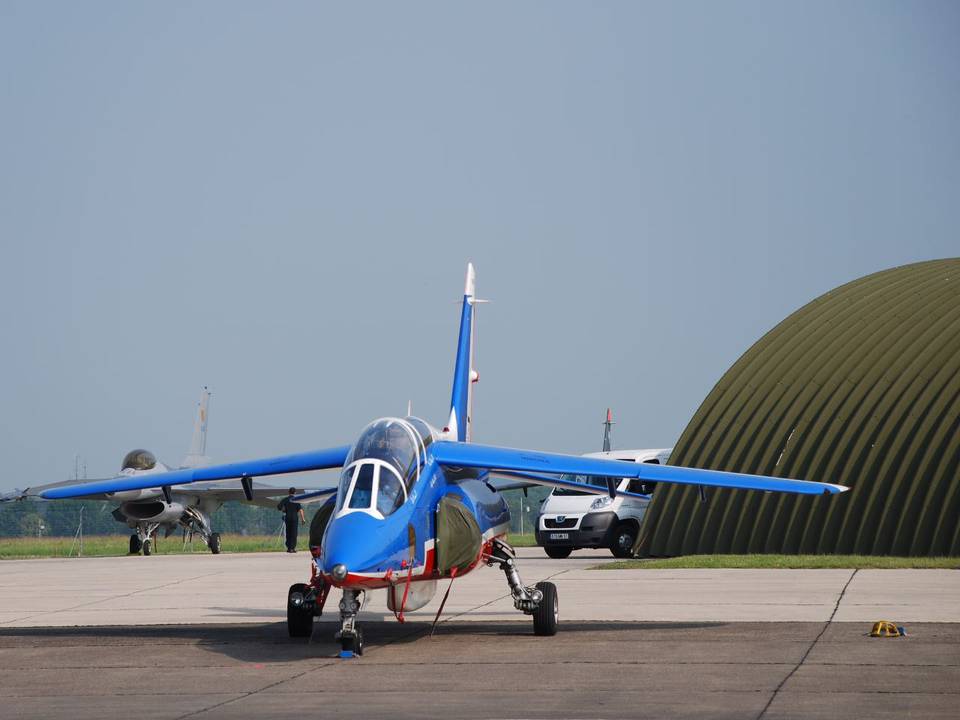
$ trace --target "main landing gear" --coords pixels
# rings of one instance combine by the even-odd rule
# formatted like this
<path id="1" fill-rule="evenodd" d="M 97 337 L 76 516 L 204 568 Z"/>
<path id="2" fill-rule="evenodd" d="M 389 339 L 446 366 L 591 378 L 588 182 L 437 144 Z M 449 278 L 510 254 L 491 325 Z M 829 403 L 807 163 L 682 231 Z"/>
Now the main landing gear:
<path id="1" fill-rule="evenodd" d="M 313 630 L 313 618 L 322 615 L 323 608 L 330 588 L 314 571 L 310 584 L 298 583 L 290 586 L 288 592 L 287 615 L 288 634 L 292 638 L 311 638 Z"/>
<path id="2" fill-rule="evenodd" d="M 221 538 L 220 534 L 216 532 L 212 532 L 209 519 L 200 509 L 188 506 L 184 508 L 184 512 L 179 521 L 179 524 L 192 534 L 199 534 L 202 539 L 210 550 L 212 554 L 220 554 L 221 550 Z"/>
<path id="3" fill-rule="evenodd" d="M 499 539 L 494 539 L 491 553 L 487 560 L 488 566 L 498 565 L 505 575 L 509 585 L 515 608 L 533 617 L 534 633 L 539 636 L 551 636 L 556 635 L 559 617 L 559 608 L 556 587 L 552 582 L 545 581 L 539 582 L 532 588 L 523 585 L 516 568 L 516 555 L 512 547 Z"/>

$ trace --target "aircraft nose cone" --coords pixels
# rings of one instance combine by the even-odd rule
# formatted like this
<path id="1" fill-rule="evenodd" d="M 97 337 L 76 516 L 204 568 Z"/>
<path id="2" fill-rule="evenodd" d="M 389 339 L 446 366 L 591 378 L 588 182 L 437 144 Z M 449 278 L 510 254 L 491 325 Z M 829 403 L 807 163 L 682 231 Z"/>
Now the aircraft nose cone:
<path id="1" fill-rule="evenodd" d="M 348 573 L 347 567 L 342 563 L 338 563 L 332 568 L 331 573 L 334 579 L 338 582 L 342 582 L 346 577 Z"/>

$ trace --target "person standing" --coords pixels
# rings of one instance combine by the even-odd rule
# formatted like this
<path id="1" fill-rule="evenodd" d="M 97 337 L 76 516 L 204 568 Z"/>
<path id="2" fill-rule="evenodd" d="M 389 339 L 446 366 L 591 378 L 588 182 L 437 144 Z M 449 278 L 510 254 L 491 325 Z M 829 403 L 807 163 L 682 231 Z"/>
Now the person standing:
<path id="1" fill-rule="evenodd" d="M 298 523 L 305 523 L 305 516 L 301 504 L 296 502 L 293 498 L 296 493 L 296 488 L 290 487 L 288 493 L 288 497 L 284 498 L 278 505 L 278 510 L 284 513 L 284 520 L 286 536 L 286 547 L 288 553 L 295 553 L 298 540 Z"/>

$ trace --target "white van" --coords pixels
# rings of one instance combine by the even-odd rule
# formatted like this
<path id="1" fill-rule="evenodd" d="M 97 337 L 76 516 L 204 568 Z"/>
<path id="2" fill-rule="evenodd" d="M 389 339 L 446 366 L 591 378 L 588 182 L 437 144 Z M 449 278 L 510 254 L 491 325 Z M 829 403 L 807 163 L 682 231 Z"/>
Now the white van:
<path id="1" fill-rule="evenodd" d="M 646 495 L 644 499 L 619 495 L 615 498 L 564 488 L 555 488 L 541 505 L 535 533 L 537 542 L 551 558 L 567 558 L 574 549 L 589 548 L 609 548 L 614 556 L 620 558 L 630 557 L 645 513 L 657 484 L 636 479 L 622 478 L 617 485 L 618 492 L 626 491 Z M 645 450 L 628 450 L 591 453 L 585 456 L 665 465 L 672 449 L 649 449 Z M 606 487 L 608 479 L 601 477 L 589 477 L 581 475 L 563 475 L 563 480 Z"/>

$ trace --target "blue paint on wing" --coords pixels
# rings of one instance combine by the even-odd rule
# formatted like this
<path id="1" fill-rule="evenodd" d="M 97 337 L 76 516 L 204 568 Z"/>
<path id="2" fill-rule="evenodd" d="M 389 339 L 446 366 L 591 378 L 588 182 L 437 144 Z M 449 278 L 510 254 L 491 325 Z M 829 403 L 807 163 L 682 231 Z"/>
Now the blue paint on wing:
<path id="1" fill-rule="evenodd" d="M 341 467 L 349 453 L 350 445 L 242 462 L 179 470 L 163 473 L 147 473 L 125 476 L 95 482 L 61 486 L 44 491 L 40 496 L 46 499 L 60 499 L 77 497 L 90 494 L 109 493 L 209 481 L 280 474 Z"/>
<path id="2" fill-rule="evenodd" d="M 442 441 L 433 444 L 429 450 L 438 464 L 453 467 L 513 471 L 523 473 L 534 473 L 540 483 L 566 487 L 571 484 L 559 480 L 547 481 L 545 475 L 577 474 L 595 476 L 637 478 L 656 482 L 803 494 L 836 494 L 850 489 L 842 485 L 682 467 L 540 452 L 527 450 Z"/>

